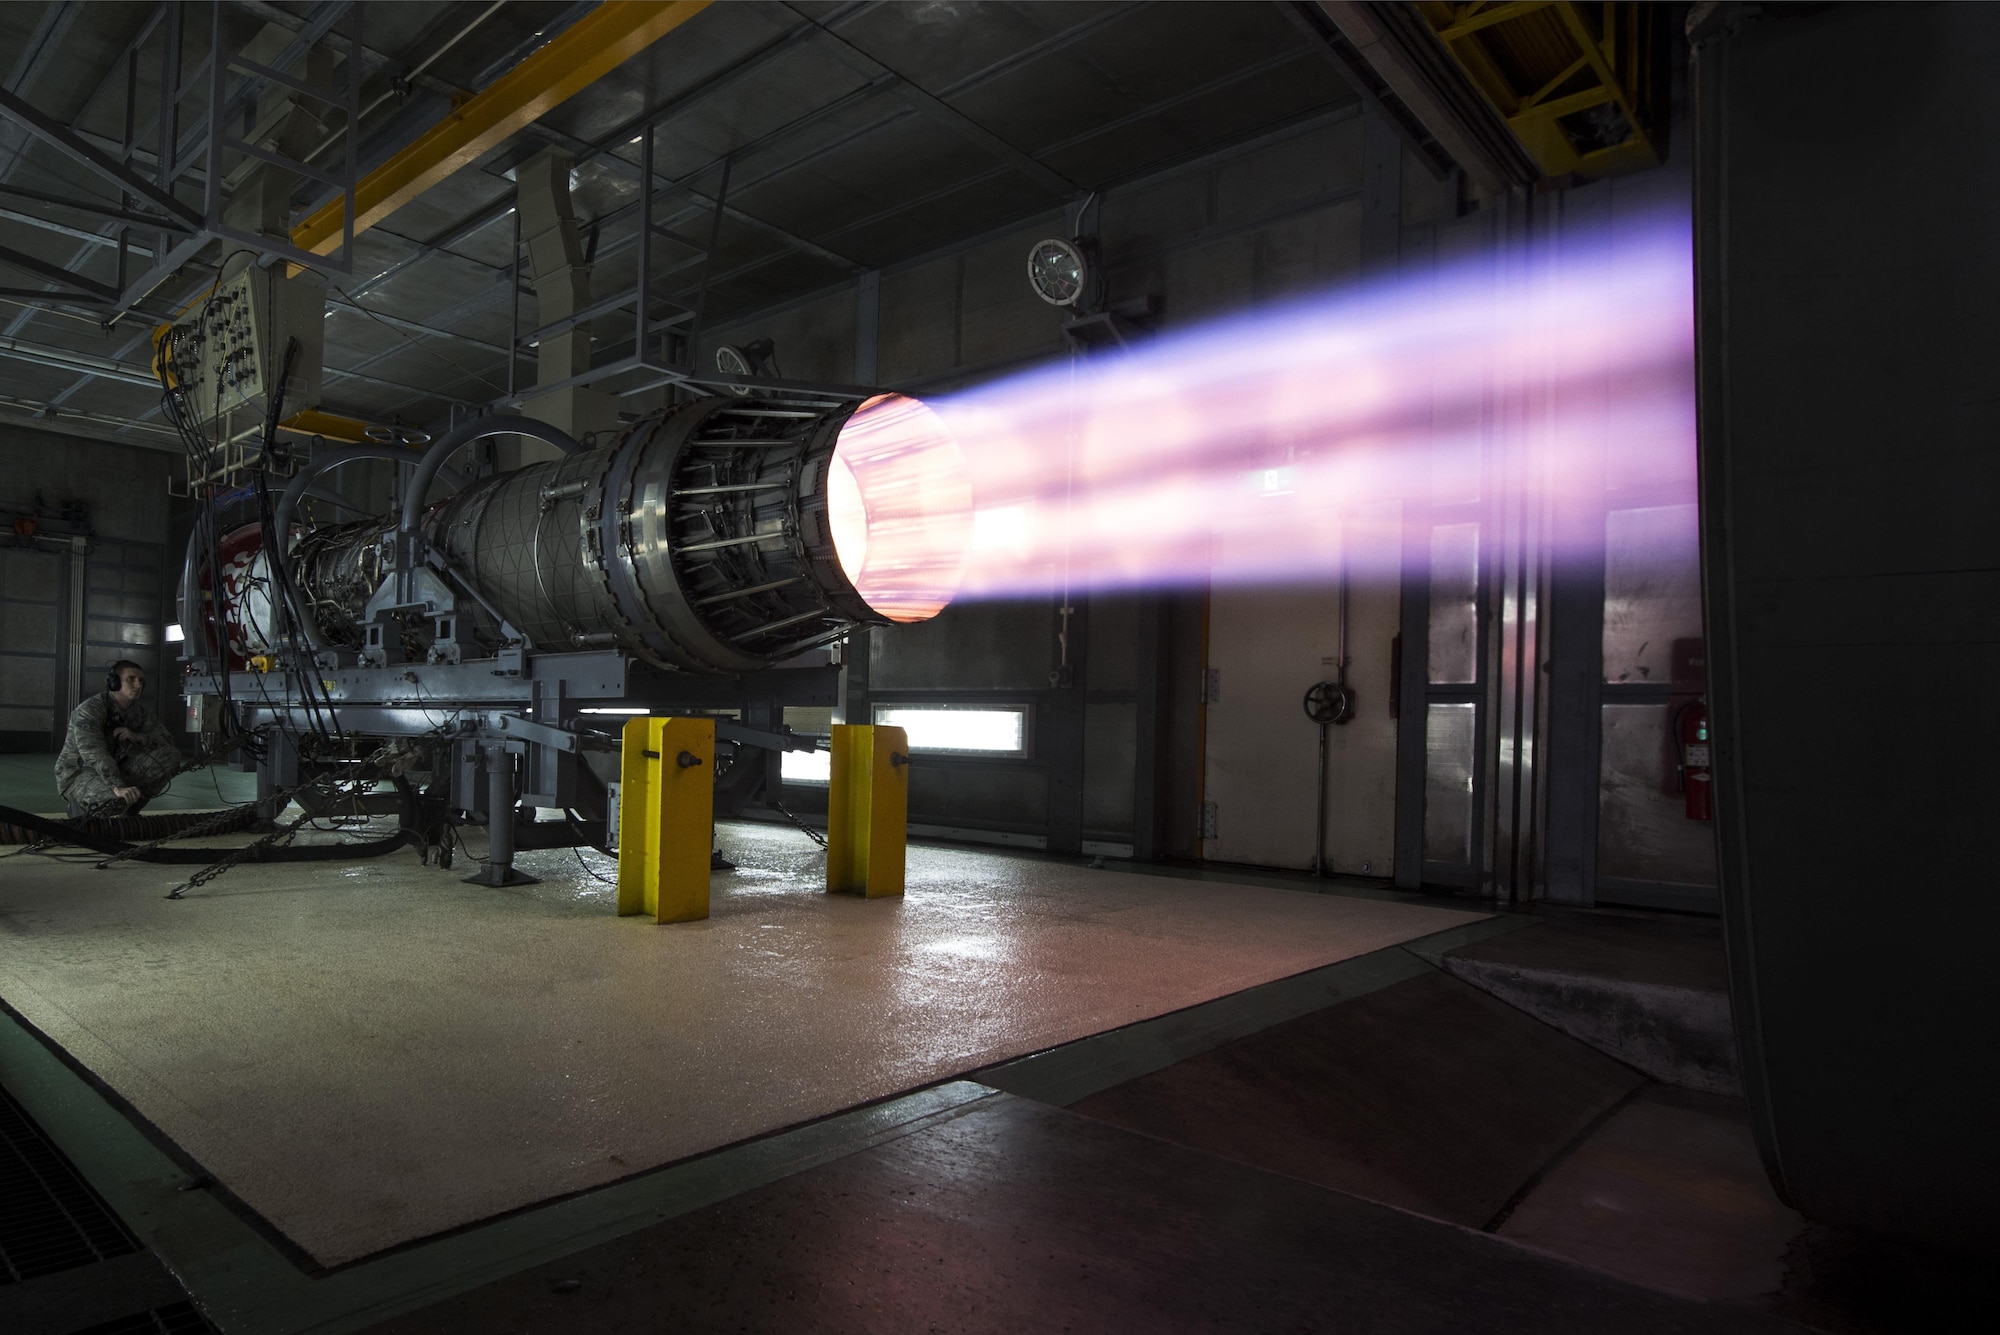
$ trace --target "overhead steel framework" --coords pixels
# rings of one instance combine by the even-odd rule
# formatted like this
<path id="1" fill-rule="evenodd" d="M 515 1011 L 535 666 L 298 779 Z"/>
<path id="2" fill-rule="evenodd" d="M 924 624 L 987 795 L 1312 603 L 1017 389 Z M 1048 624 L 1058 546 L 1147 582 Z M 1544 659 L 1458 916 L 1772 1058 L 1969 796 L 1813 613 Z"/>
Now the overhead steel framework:
<path id="1" fill-rule="evenodd" d="M 270 61 L 255 59 L 241 42 L 233 4 L 211 4 L 204 51 L 195 57 L 186 6 L 162 4 L 123 52 L 123 137 L 109 146 L 43 112 L 13 92 L 0 88 L 0 115 L 113 190 L 117 199 L 41 193 L 40 204 L 104 216 L 119 223 L 115 277 L 111 281 L 1 247 L 0 262 L 59 286 L 52 288 L 0 290 L 0 294 L 98 309 L 115 317 L 136 308 L 218 238 L 344 272 L 351 272 L 356 168 L 356 136 L 346 133 L 338 168 L 325 168 L 282 151 L 273 142 L 281 116 L 265 98 L 277 88 L 276 108 L 286 112 L 302 98 L 323 107 L 345 127 L 356 124 L 360 110 L 362 5 L 329 4 Z M 243 227 L 228 216 L 226 182 L 259 163 L 314 181 L 330 189 L 340 217 L 339 244 L 317 257 L 276 238 Z M 315 45 L 340 23 L 349 44 L 343 88 L 312 80 L 301 69 Z M 132 245 L 132 230 L 143 229 L 151 241 L 142 253 Z M 142 80 L 142 64 L 157 63 L 154 83 Z M 135 272 L 132 260 L 139 252 L 153 262 Z"/>
<path id="2" fill-rule="evenodd" d="M 503 260 L 512 192 L 456 211 L 353 259 L 346 241 L 378 216 L 369 200 L 405 198 L 493 137 L 482 97 L 509 103 L 511 144 L 482 162 L 482 187 L 545 146 L 572 152 L 585 179 L 608 173 L 593 256 L 603 288 L 570 328 L 599 324 L 600 354 L 584 375 L 610 389 L 687 381 L 696 306 L 712 324 L 719 288 L 739 314 L 742 290 L 791 260 L 784 284 L 869 282 L 883 261 L 879 233 L 901 216 L 966 215 L 970 202 L 992 194 L 1014 219 L 1071 201 L 1085 191 L 1069 162 L 1142 128 L 1144 121 L 1267 83 L 1289 61 L 1312 62 L 1312 47 L 1264 41 L 1253 59 L 1219 64 L 1213 76 L 1131 99 L 1131 110 L 1032 143 L 979 109 L 1002 82 L 1091 53 L 1128 25 L 1161 27 L 1156 5 L 1115 4 L 1009 40 L 991 56 L 934 81 L 879 44 L 894 8 L 857 2 L 808 16 L 779 5 L 732 6 L 723 59 L 704 51 L 700 73 L 609 117 L 610 96 L 588 113 L 533 121 L 592 67 L 617 63 L 585 39 L 594 24 L 696 12 L 696 4 L 570 5 L 527 29 L 496 4 L 433 20 L 415 49 L 387 19 L 361 24 L 361 6 L 329 0 L 301 9 L 247 0 L 162 5 L 147 15 L 97 92 L 66 108 L 21 81 L 7 84 L 25 116 L 73 135 L 55 180 L 19 178 L 0 160 L 0 211 L 24 280 L 0 298 L 109 325 L 128 309 L 155 325 L 210 283 L 217 257 L 248 242 L 210 226 L 209 138 L 222 138 L 221 196 L 248 167 L 292 170 L 294 216 L 257 241 L 262 263 L 304 262 L 331 274 L 329 310 L 361 313 L 376 329 L 362 333 L 337 312 L 327 329 L 341 348 L 325 375 L 363 391 L 346 408 L 380 419 L 415 409 L 423 420 L 523 402 L 530 389 L 508 373 L 509 348 L 548 332 L 516 263 Z M 959 168 L 936 182 L 917 177 L 826 224 L 803 226 L 768 204 L 773 186 L 880 138 L 940 132 L 963 143 Z M 780 125 L 767 119 L 697 159 L 677 150 L 664 174 L 642 164 L 641 142 L 703 143 L 679 131 L 772 84 L 799 60 L 840 75 Z M 340 75 L 333 104 L 311 103 L 341 124 L 280 164 L 256 129 L 255 99 L 311 101 L 330 60 Z M 79 6 L 50 5 L 20 62 L 68 58 Z M 476 280 L 418 313 L 390 285 L 414 270 L 419 286 L 439 262 Z M 0 326 L 23 349 L 71 343 L 25 309 Z M 424 385 L 392 367 L 415 348 L 453 366 Z M 92 353 L 115 371 L 147 361 L 142 334 Z M 42 401 L 61 409 L 101 380 L 96 363 L 68 360 L 80 378 Z M 207 52 L 224 30 L 223 118 L 211 115 Z M 183 27 L 187 56 L 173 78 L 161 73 L 168 34 Z M 29 227 L 77 242 L 67 258 L 21 240 Z M 178 116 L 163 152 L 154 102 L 177 95 Z M 164 173 L 193 219 L 147 197 Z M 132 132 L 107 131 L 129 83 Z M 459 115 L 448 144 L 434 108 L 448 97 Z M 956 222 L 962 235 L 982 234 L 1002 220 L 994 215 Z M 92 151 L 122 174 L 99 190 Z M 245 54 L 243 35 L 254 24 L 267 45 Z M 34 161 L 49 172 L 49 138 L 39 136 Z M 155 414 L 137 405 L 127 410 L 136 426 Z M 509 305 L 523 313 L 507 337 Z M 436 64 L 449 48 L 459 69 Z"/>

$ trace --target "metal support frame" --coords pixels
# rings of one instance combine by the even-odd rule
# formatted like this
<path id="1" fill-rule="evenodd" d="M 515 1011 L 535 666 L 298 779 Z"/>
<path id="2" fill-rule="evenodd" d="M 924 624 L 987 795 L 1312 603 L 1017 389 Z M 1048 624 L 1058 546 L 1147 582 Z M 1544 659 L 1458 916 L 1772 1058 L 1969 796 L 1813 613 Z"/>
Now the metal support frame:
<path id="1" fill-rule="evenodd" d="M 338 101 L 280 70 L 238 55 L 226 56 L 228 5 L 219 2 L 214 8 L 209 63 L 210 105 L 204 179 L 205 229 L 210 235 L 240 242 L 305 267 L 351 273 L 354 236 L 357 230 L 357 160 L 363 37 L 362 4 L 347 5 L 349 52 L 346 95 Z M 334 188 L 338 196 L 325 208 L 332 209 L 342 224 L 318 250 L 224 223 L 222 188 L 226 153 L 252 157 Z M 227 130 L 233 101 L 257 97 L 263 83 L 274 81 L 340 110 L 345 118 L 342 172 L 332 173 L 236 137 Z M 234 70 L 244 75 L 235 91 L 228 89 L 227 74 Z"/>
<path id="2" fill-rule="evenodd" d="M 587 145 L 539 125 L 533 127 L 539 136 L 578 149 L 580 160 L 600 161 L 610 169 L 632 173 L 639 169 L 617 151 L 647 127 L 662 127 L 676 115 L 783 57 L 787 52 L 830 35 L 863 10 L 851 7 L 817 23 L 806 22 L 774 37 L 656 109 L 647 112 Z M 1029 61 L 1065 47 L 1124 19 L 1137 5 L 1113 6 L 1014 52 L 1007 57 L 933 92 L 934 100 L 949 101 L 988 82 Z M 851 110 L 854 100 L 894 96 L 904 76 L 883 67 L 883 72 L 854 93 L 828 107 L 818 109 L 736 151 L 738 156 L 761 149 L 828 115 Z M 724 211 L 734 222 L 783 241 L 785 253 L 808 253 L 856 274 L 864 267 L 830 249 L 821 241 L 807 240 L 725 204 Z M 149 292 L 194 256 L 205 242 L 197 236 L 181 247 L 163 247 L 154 264 L 139 280 L 124 287 L 128 294 L 146 284 Z M 419 262 L 468 227 L 476 228 L 497 221 L 504 209 L 484 209 L 434 239 L 431 244 L 380 277 L 351 290 L 357 296 L 410 263 Z M 337 40 L 341 35 L 326 28 L 339 7 L 327 6 L 307 25 L 286 15 L 285 24 L 300 29 L 300 41 L 308 45 L 316 29 Z M 866 133 L 908 116 L 923 114 L 907 99 L 895 95 L 896 104 L 886 117 L 875 119 L 855 133 Z M 659 358 L 660 363 L 643 368 L 652 374 L 644 388 L 675 382 L 679 367 L 673 358 Z M 831 387 L 779 380 L 754 381 L 758 387 L 785 392 L 828 392 Z M 235 8 L 278 22 L 269 7 L 244 0 L 231 0 Z M 366 56 L 379 62 L 382 57 L 353 42 L 346 47 L 357 70 Z M 739 182 L 735 193 L 798 165 L 790 160 L 746 183 Z M 686 193 L 690 203 L 705 210 L 717 202 L 692 189 Z M 769 262 L 762 258 L 713 277 L 718 281 Z M 164 143 L 172 143 L 170 127 L 156 121 L 140 130 L 165 135 Z M 951 188 L 973 188 L 988 177 L 982 173 Z M 329 375 L 358 376 L 370 362 L 342 372 L 330 371 Z M 178 22 L 178 6 L 165 5 L 169 22 Z M 622 369 L 638 371 L 647 360 L 638 358 Z M 191 158 L 168 154 L 177 169 Z M 872 377 L 857 375 L 858 389 L 867 388 Z M 499 285 L 478 304 L 500 297 Z M 199 124 L 194 138 L 181 137 L 198 149 Z M 611 242 L 601 254 L 608 255 L 621 247 Z M 1015 171 L 1015 166 L 1001 165 L 994 172 Z M 518 385 L 508 385 L 509 403 Z M 357 228 L 365 227 L 365 221 L 357 216 Z M 866 226 L 865 218 L 852 226 Z M 518 283 L 506 290 L 518 292 Z M 383 355 L 401 351 L 400 346 Z M 273 67 L 283 67 L 282 58 Z"/>
<path id="3" fill-rule="evenodd" d="M 806 24 L 767 43 L 688 92 L 588 143 L 580 143 L 538 124 L 532 128 L 546 139 L 576 151 L 579 163 L 596 161 L 608 169 L 643 174 L 617 150 L 661 127 L 694 104 L 772 62 L 801 41 L 839 26 L 849 16 L 844 14 L 817 25 Z M 783 241 L 786 252 L 808 253 L 858 275 L 865 267 L 819 244 L 774 226 L 693 188 L 693 184 L 719 167 L 719 159 L 696 169 L 662 194 L 667 196 L 683 185 L 691 211 L 719 208 L 733 221 Z M 1047 38 L 940 91 L 944 98 L 970 91 L 1030 59 L 1064 47 L 1124 17 L 1130 7 L 1112 9 Z M 893 92 L 902 77 L 886 70 L 852 93 L 800 117 L 731 152 L 736 159 L 751 155 L 824 119 L 847 112 L 860 102 Z M 348 292 L 356 298 L 414 263 L 506 215 L 508 204 L 485 207 L 432 239 L 416 254 Z M 636 355 L 620 364 L 593 369 L 592 380 L 627 371 L 654 373 L 626 393 L 682 382 L 679 362 Z M 858 386 L 840 387 L 777 379 L 714 381 L 710 384 L 747 383 L 759 388 L 791 393 L 845 391 L 851 397 L 874 392 L 872 377 L 857 374 Z M 520 291 L 518 266 L 499 270 L 503 283 L 462 308 L 469 315 L 504 293 L 517 309 L 510 343 L 519 344 L 518 306 Z M 639 229 L 631 237 L 607 242 L 598 255 L 603 260 L 638 242 Z M 873 130 L 918 112 L 908 103 L 859 132 Z M 507 395 L 496 403 L 513 407 L 520 403 L 518 379 L 511 365 Z M 599 220 L 610 227 L 638 208 L 636 200 Z M 752 186 L 768 181 L 796 164 L 786 163 L 749 181 Z M 725 279 L 761 266 L 767 260 L 757 260 L 715 276 Z M 617 309 L 631 300 L 630 295 L 605 299 L 606 309 Z M 952 188 L 966 188 L 988 178 L 983 175 Z M 372 360 L 351 369 L 363 371 Z"/>
<path id="4" fill-rule="evenodd" d="M 398 664 L 378 669 L 358 662 L 329 667 L 314 663 L 317 709 L 336 708 L 349 735 L 423 743 L 455 756 L 436 780 L 445 809 L 486 813 L 494 845 L 478 884 L 506 885 L 526 883 L 512 864 L 512 849 L 591 843 L 602 823 L 516 824 L 516 804 L 569 806 L 585 789 L 587 736 L 603 717 L 585 710 L 638 706 L 654 715 L 623 721 L 626 729 L 666 723 L 669 713 L 706 730 L 704 747 L 679 746 L 703 757 L 702 787 L 713 790 L 715 742 L 764 754 L 813 745 L 781 729 L 748 728 L 706 716 L 725 710 L 776 721 L 786 706 L 825 707 L 836 702 L 838 669 L 827 667 L 770 669 L 735 679 L 658 673 L 626 655 L 604 650 L 524 655 L 518 671 L 507 672 L 499 660 Z M 257 764 L 260 794 L 273 807 L 299 781 L 301 761 L 294 741 L 314 725 L 299 665 L 281 663 L 270 673 L 235 671 L 226 678 L 240 727 L 266 738 L 265 759 Z M 221 695 L 226 680 L 209 663 L 193 662 L 183 688 L 189 698 Z M 703 814 L 697 844 L 705 888 L 711 820 Z M 622 795 L 627 801 L 644 798 L 628 781 Z"/>
<path id="5" fill-rule="evenodd" d="M 807 25 L 768 43 L 691 91 L 589 143 L 581 143 L 539 125 L 531 127 L 547 140 L 576 152 L 578 163 L 591 162 L 651 180 L 643 164 L 636 166 L 617 152 L 635 139 L 646 140 L 680 112 L 770 62 L 810 35 L 839 26 L 839 18 L 818 27 Z M 693 187 L 723 165 L 719 159 L 697 168 L 660 192 L 660 199 L 684 192 L 690 213 L 718 210 L 730 220 L 783 241 L 786 252 L 806 252 L 857 275 L 866 271 L 862 265 L 819 244 L 776 227 Z M 731 158 L 745 158 L 822 120 L 847 112 L 860 102 L 891 93 L 902 78 L 886 69 L 862 87 L 828 105 L 813 110 L 732 151 Z M 941 91 L 948 97 L 975 88 L 1032 56 L 1063 47 L 1123 16 L 1125 10 L 1114 9 L 1065 31 Z M 418 260 L 507 215 L 507 204 L 486 207 L 432 239 L 420 253 L 350 291 L 356 298 Z M 627 371 L 649 370 L 657 374 L 624 392 L 632 393 L 680 382 L 679 364 L 665 358 L 639 357 L 644 343 L 635 343 L 631 358 L 591 371 L 592 381 Z M 522 339 L 518 312 L 520 282 L 517 264 L 502 270 L 505 291 L 515 310 L 511 340 L 517 347 Z M 793 381 L 740 379 L 730 382 L 786 392 L 823 392 L 833 387 Z M 629 237 L 608 241 L 598 254 L 601 261 L 639 243 L 645 229 L 637 227 Z M 593 315 L 622 308 L 634 299 L 629 292 L 593 303 Z M 641 207 L 637 199 L 600 219 L 601 225 L 614 226 Z M 495 403 L 510 408 L 522 402 L 518 378 L 510 378 L 506 396 Z M 872 130 L 917 112 L 909 104 L 863 129 Z M 796 164 L 786 163 L 747 182 L 750 187 L 772 179 Z M 465 314 L 482 307 L 504 290 L 497 286 L 493 293 L 473 299 Z M 760 266 L 761 260 L 715 276 L 724 279 Z M 844 388 L 872 393 L 871 377 L 857 376 L 860 385 Z M 655 214 L 655 226 L 666 226 Z"/>
<path id="6" fill-rule="evenodd" d="M 172 177 L 162 181 L 149 180 L 100 149 L 72 129 L 54 120 L 11 92 L 0 87 L 0 114 L 26 130 L 29 134 L 118 188 L 123 195 L 144 200 L 159 210 L 161 217 L 148 220 L 162 227 L 185 231 L 197 230 L 204 220 L 201 213 L 178 198 L 172 189 Z"/>
<path id="7" fill-rule="evenodd" d="M 564 379 L 525 388 L 510 374 L 508 393 L 492 405 L 497 411 L 513 410 L 536 398 L 565 389 L 597 385 L 622 377 L 633 377 L 608 392 L 623 397 L 680 384 L 711 389 L 741 386 L 788 395 L 865 398 L 880 391 L 871 384 L 842 385 L 765 376 L 731 376 L 697 365 L 709 293 L 717 276 L 714 261 L 724 219 L 735 215 L 729 204 L 736 153 L 728 154 L 668 185 L 658 186 L 654 175 L 656 123 L 649 122 L 641 132 L 641 187 L 636 198 L 604 222 L 632 210 L 638 213 L 633 236 L 604 254 L 636 246 L 639 252 L 635 285 L 623 293 L 594 300 L 587 308 L 543 325 L 525 335 L 520 332 L 520 227 L 517 211 L 515 256 L 510 287 L 514 307 L 512 368 L 530 344 L 630 306 L 634 309 L 630 350 Z M 654 238 L 667 235 L 696 253 L 678 260 L 668 273 L 700 269 L 700 278 L 691 289 L 681 288 L 669 299 L 658 295 Z M 684 194 L 692 205 L 705 203 L 707 235 L 700 244 L 677 235 L 659 217 L 658 202 Z M 684 334 L 685 360 L 672 358 L 662 336 L 678 330 Z M 717 179 L 712 196 L 693 188 L 711 174 Z M 664 300 L 668 311 L 654 313 Z"/>
<path id="8" fill-rule="evenodd" d="M 231 133 L 239 114 L 274 83 L 342 111 L 351 130 L 359 120 L 362 61 L 355 55 L 348 62 L 346 88 L 339 94 L 316 88 L 282 67 L 302 57 L 344 17 L 351 52 L 359 52 L 362 34 L 362 5 L 329 4 L 272 65 L 229 52 L 231 0 L 218 0 L 212 10 L 206 55 L 184 75 L 185 18 L 179 5 L 165 3 L 123 53 L 123 142 L 114 150 L 43 112 L 12 92 L 0 88 L 0 115 L 117 189 L 117 202 L 42 195 L 37 202 L 86 212 L 124 225 L 112 241 L 118 251 L 116 282 L 108 283 L 13 252 L 0 253 L 1 261 L 67 287 L 18 295 L 50 302 L 108 309 L 115 316 L 134 309 L 217 238 L 236 241 L 261 253 L 343 273 L 351 271 L 358 136 L 347 133 L 340 171 L 300 161 Z M 232 161 L 257 160 L 326 184 L 337 192 L 332 205 L 345 221 L 323 253 L 309 253 L 282 239 L 245 230 L 224 221 L 225 191 Z M 159 45 L 159 85 L 150 118 L 141 123 L 138 72 L 143 46 L 157 37 Z M 156 238 L 147 251 L 152 264 L 135 274 L 128 271 L 131 227 L 148 228 Z M 199 89 L 205 110 L 196 123 L 182 130 L 182 105 Z M 198 206 L 185 196 L 199 190 Z"/>
<path id="9" fill-rule="evenodd" d="M 1398 889 L 1414 890 L 1422 888 L 1427 756 L 1427 709 L 1430 594 L 1429 526 L 1406 514 L 1404 521 L 1400 584 L 1398 713 L 1394 853 L 1394 882 Z"/>
<path id="10" fill-rule="evenodd" d="M 501 887 L 538 883 L 539 879 L 514 868 L 516 804 L 514 785 L 516 758 L 514 751 L 504 743 L 483 746 L 488 789 L 486 806 L 489 850 L 480 872 L 464 879 L 465 883 Z"/>
<path id="11" fill-rule="evenodd" d="M 344 230 L 345 246 L 355 231 L 366 229 L 460 168 L 468 164 L 707 7 L 709 0 L 637 0 L 593 9 L 458 108 L 452 114 L 368 174 L 343 200 L 324 205 L 292 229 L 292 245 L 305 254 L 327 254 Z"/>

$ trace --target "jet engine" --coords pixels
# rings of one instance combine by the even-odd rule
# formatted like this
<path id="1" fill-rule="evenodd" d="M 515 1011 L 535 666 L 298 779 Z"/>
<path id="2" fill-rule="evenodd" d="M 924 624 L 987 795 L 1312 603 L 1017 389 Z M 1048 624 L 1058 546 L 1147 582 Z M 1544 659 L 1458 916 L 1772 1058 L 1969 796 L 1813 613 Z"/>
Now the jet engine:
<path id="1" fill-rule="evenodd" d="M 412 829 L 520 806 L 581 810 L 581 822 L 601 831 L 617 743 L 591 715 L 697 711 L 712 716 L 732 763 L 717 762 L 718 798 L 739 799 L 773 769 L 769 751 L 814 747 L 783 726 L 786 706 L 830 707 L 839 698 L 836 668 L 801 657 L 862 625 L 922 622 L 950 603 L 964 573 L 973 497 L 966 462 L 940 420 L 918 400 L 886 393 L 856 403 L 714 396 L 643 418 L 606 449 L 586 449 L 554 429 L 520 418 L 484 418 L 444 436 L 421 455 L 392 446 L 325 449 L 301 467 L 280 495 L 264 487 L 260 519 L 224 535 L 198 522 L 185 566 L 186 694 L 254 759 L 270 813 L 315 776 L 353 771 L 363 781 L 393 755 Z M 412 464 L 399 515 L 309 527 L 294 522 L 298 505 L 327 470 L 363 456 Z M 457 451 L 481 437 L 511 433 L 548 441 L 565 457 L 470 482 L 433 504 L 426 494 Z"/>
<path id="2" fill-rule="evenodd" d="M 753 671 L 844 635 L 856 624 L 920 621 L 943 609 L 962 577 L 971 490 L 957 448 L 931 412 L 915 399 L 886 395 L 834 412 L 731 397 L 704 400 L 645 419 L 609 450 L 587 450 L 484 480 L 420 515 L 416 537 L 431 570 L 472 597 L 458 599 L 451 615 L 381 596 L 396 564 L 400 528 L 386 519 L 317 527 L 295 538 L 285 562 L 307 636 L 318 648 L 365 650 L 368 622 L 399 612 L 403 633 L 372 658 L 488 656 L 513 638 L 535 653 L 614 648 L 664 669 L 722 675 Z M 223 581 L 230 645 L 238 658 L 278 651 L 285 635 L 264 556 L 247 533 L 230 544 L 241 578 Z"/>

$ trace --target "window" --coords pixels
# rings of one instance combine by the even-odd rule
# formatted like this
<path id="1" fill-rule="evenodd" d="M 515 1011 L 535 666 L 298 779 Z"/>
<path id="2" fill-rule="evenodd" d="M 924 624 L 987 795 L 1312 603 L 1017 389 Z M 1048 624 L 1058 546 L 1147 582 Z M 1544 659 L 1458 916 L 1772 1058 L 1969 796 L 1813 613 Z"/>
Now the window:
<path id="1" fill-rule="evenodd" d="M 1027 754 L 1028 710 L 1027 706 L 879 705 L 874 708 L 874 723 L 905 728 L 912 753 L 1023 757 Z"/>
<path id="2" fill-rule="evenodd" d="M 781 753 L 781 779 L 785 784 L 827 785 L 830 781 L 831 756 L 829 751 L 824 749 L 812 752 L 786 751 Z"/>

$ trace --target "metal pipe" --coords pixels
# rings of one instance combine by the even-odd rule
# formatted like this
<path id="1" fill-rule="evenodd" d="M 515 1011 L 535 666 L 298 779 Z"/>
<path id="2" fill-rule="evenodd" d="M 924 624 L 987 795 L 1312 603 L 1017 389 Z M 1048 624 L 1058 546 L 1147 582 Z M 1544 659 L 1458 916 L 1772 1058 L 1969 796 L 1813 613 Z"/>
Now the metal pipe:
<path id="1" fill-rule="evenodd" d="M 199 612 L 198 571 L 196 539 L 203 528 L 198 514 L 196 521 L 191 527 L 185 550 L 182 582 L 179 601 L 180 611 L 180 623 L 183 629 L 183 644 L 189 647 L 184 651 L 192 655 L 200 633 Z"/>
<path id="2" fill-rule="evenodd" d="M 67 599 L 69 615 L 66 642 L 66 678 L 63 692 L 65 719 L 88 694 L 84 689 L 84 648 L 87 638 L 87 539 L 80 535 L 71 535 L 70 540 Z"/>
<path id="3" fill-rule="evenodd" d="M 299 500 L 320 474 L 352 462 L 372 459 L 393 462 L 408 468 L 417 468 L 421 461 L 409 448 L 386 443 L 378 444 L 362 443 L 318 449 L 308 462 L 301 466 L 281 495 L 274 511 L 274 530 L 280 534 L 287 533 Z M 440 467 L 439 471 L 456 490 L 462 490 L 469 484 L 464 475 Z"/>
<path id="4" fill-rule="evenodd" d="M 1318 798 L 1316 806 L 1316 848 L 1313 866 L 1313 876 L 1324 876 L 1326 864 L 1326 846 L 1327 806 L 1329 775 L 1329 723 L 1321 722 L 1319 726 L 1318 761 Z"/>
<path id="5" fill-rule="evenodd" d="M 1312 872 L 1316 876 L 1325 876 L 1326 860 L 1325 852 L 1329 777 L 1329 727 L 1350 721 L 1353 716 L 1353 697 L 1347 685 L 1349 600 L 1351 585 L 1344 540 L 1338 581 L 1336 678 L 1331 717 L 1319 721 L 1318 774 L 1318 799 L 1316 809 L 1316 849 Z"/>
<path id="6" fill-rule="evenodd" d="M 346 510 L 355 516 L 363 518 L 370 517 L 365 509 L 335 492 L 318 486 L 309 486 L 302 493 L 302 499 L 311 499 Z"/>
<path id="7" fill-rule="evenodd" d="M 1338 586 L 1337 639 L 1337 654 L 1336 663 L 1338 684 L 1344 689 L 1346 685 L 1346 672 L 1349 664 L 1348 635 L 1350 581 L 1343 542 L 1343 547 Z"/>
<path id="8" fill-rule="evenodd" d="M 399 529 L 406 536 L 416 532 L 428 486 L 454 452 L 476 440 L 499 435 L 518 435 L 550 444 L 567 456 L 582 452 L 583 447 L 566 433 L 549 424 L 525 417 L 508 415 L 481 418 L 452 429 L 430 445 L 421 458 L 404 497 Z"/>
<path id="9" fill-rule="evenodd" d="M 514 818 L 515 800 L 513 791 L 514 757 L 503 744 L 486 746 L 484 752 L 488 783 L 487 808 L 489 847 L 485 864 L 479 872 L 465 879 L 467 883 L 498 887 L 531 884 L 539 879 L 514 869 L 513 863 L 516 849 Z"/>
<path id="10" fill-rule="evenodd" d="M 512 789 L 513 766 L 512 757 L 504 746 L 491 746 L 485 752 L 488 786 L 488 817 L 489 851 L 487 861 L 488 883 L 503 884 L 510 880 L 514 855 L 514 801 Z"/>

